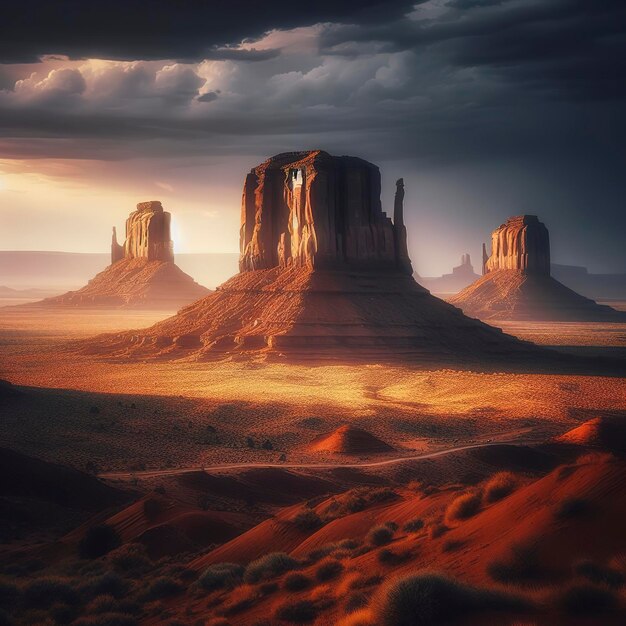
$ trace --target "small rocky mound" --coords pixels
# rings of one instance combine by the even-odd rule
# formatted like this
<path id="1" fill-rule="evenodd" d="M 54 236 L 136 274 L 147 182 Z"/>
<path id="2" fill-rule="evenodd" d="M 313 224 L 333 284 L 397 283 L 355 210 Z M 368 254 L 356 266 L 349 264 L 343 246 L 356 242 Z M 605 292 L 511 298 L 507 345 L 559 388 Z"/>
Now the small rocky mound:
<path id="1" fill-rule="evenodd" d="M 554 439 L 557 443 L 593 448 L 617 454 L 622 454 L 626 453 L 626 416 L 605 416 L 592 419 Z"/>
<path id="2" fill-rule="evenodd" d="M 327 452 L 344 454 L 359 455 L 377 453 L 392 452 L 394 448 L 365 430 L 351 426 L 345 425 L 329 433 L 316 438 L 309 446 L 309 450 L 315 452 Z"/>

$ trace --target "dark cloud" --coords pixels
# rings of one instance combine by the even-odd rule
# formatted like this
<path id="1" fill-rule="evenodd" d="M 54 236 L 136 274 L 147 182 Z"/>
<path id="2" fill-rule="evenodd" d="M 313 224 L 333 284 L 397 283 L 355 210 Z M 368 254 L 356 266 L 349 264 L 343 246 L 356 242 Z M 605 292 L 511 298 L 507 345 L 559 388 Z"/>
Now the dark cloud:
<path id="1" fill-rule="evenodd" d="M 299 3 L 283 0 L 260 2 L 245 0 L 109 0 L 105 2 L 77 0 L 8 0 L 3 2 L 0 23 L 0 63 L 34 63 L 43 55 L 66 55 L 72 58 L 102 58 L 120 60 L 159 60 L 163 59 L 196 60 L 207 58 L 236 58 L 251 61 L 268 58 L 271 52 L 237 52 L 221 46 L 257 37 L 272 29 L 286 29 L 309 25 L 324 21 L 365 23 L 391 17 L 396 18 L 408 11 L 414 3 L 406 0 L 319 0 Z"/>
<path id="2" fill-rule="evenodd" d="M 0 25 L 0 59 L 34 59 L 45 53 L 125 59 L 133 62 L 45 62 L 32 77 L 33 66 L 0 65 L 0 86 L 16 87 L 0 93 L 0 146 L 4 158 L 37 159 L 46 157 L 108 160 L 158 158 L 180 161 L 238 155 L 264 156 L 285 150 L 321 147 L 340 153 L 353 153 L 383 164 L 396 175 L 432 184 L 428 202 L 439 211 L 480 225 L 477 237 L 513 212 L 540 213 L 556 225 L 560 215 L 571 243 L 559 244 L 574 260 L 589 233 L 589 250 L 602 248 L 606 267 L 624 271 L 626 258 L 619 234 L 626 228 L 626 214 L 623 210 L 626 128 L 623 112 L 626 96 L 626 4 L 621 0 L 434 0 L 418 2 L 327 2 L 302 4 L 275 2 L 176 3 L 173 12 L 169 3 L 158 0 L 147 9 L 145 2 L 124 3 L 129 15 L 122 18 L 122 4 L 67 3 L 63 12 L 50 2 L 33 19 L 32 30 L 6 27 L 17 16 L 15 4 Z M 169 59 L 198 59 L 193 64 Z"/>

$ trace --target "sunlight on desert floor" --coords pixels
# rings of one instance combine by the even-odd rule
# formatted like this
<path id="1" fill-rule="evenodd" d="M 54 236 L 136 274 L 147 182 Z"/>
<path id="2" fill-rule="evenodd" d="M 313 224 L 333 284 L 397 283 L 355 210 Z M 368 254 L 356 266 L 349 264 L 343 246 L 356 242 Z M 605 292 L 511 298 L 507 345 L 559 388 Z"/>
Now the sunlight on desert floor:
<path id="1" fill-rule="evenodd" d="M 597 410 L 621 409 L 626 405 L 626 387 L 620 378 L 564 375 L 489 373 L 443 369 L 427 371 L 399 365 L 391 366 L 359 364 L 344 365 L 324 364 L 315 366 L 230 360 L 218 362 L 115 362 L 68 354 L 61 349 L 66 340 L 108 331 L 145 326 L 167 316 L 164 312 L 92 311 L 53 312 L 28 309 L 0 309 L 0 337 L 3 355 L 0 376 L 20 385 L 99 392 L 199 398 L 220 402 L 282 403 L 292 407 L 288 415 L 309 414 L 322 407 L 356 418 L 373 418 L 382 411 L 446 417 L 462 416 L 481 421 L 550 418 L 559 422 L 572 420 L 579 411 L 587 416 Z M 532 335 L 549 331 L 552 345 L 560 338 L 563 343 L 582 341 L 587 336 L 587 345 L 625 345 L 625 332 L 614 325 L 544 325 L 526 331 Z"/>

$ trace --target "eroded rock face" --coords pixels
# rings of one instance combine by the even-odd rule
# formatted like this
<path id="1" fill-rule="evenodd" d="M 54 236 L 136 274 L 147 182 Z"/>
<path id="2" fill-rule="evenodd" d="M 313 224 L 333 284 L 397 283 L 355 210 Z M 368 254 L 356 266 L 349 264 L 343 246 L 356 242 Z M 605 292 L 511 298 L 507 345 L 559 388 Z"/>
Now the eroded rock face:
<path id="1" fill-rule="evenodd" d="M 174 261 L 173 246 L 170 235 L 171 214 L 165 211 L 159 201 L 150 201 L 137 204 L 137 210 L 131 213 L 126 222 L 126 238 L 123 247 L 123 258 L 144 258 L 149 260 L 168 261 Z M 119 253 L 115 246 L 118 242 L 114 239 L 112 246 L 112 263 L 120 258 L 115 258 Z"/>
<path id="2" fill-rule="evenodd" d="M 406 244 L 406 230 L 403 223 L 403 182 L 398 180 L 394 211 L 395 224 L 383 213 L 380 197 L 380 172 L 375 165 L 354 157 L 334 157 L 322 151 L 283 153 L 271 158 L 255 168 L 247 175 L 243 190 L 240 237 L 240 271 L 292 266 L 329 269 L 352 267 L 370 267 L 396 269 L 409 275 L 412 271 Z"/>
<path id="3" fill-rule="evenodd" d="M 485 263 L 484 273 L 505 269 L 523 270 L 530 273 L 550 275 L 550 251 L 549 234 L 545 225 L 532 215 L 524 215 L 510 218 L 492 233 L 492 241 L 491 254 Z"/>

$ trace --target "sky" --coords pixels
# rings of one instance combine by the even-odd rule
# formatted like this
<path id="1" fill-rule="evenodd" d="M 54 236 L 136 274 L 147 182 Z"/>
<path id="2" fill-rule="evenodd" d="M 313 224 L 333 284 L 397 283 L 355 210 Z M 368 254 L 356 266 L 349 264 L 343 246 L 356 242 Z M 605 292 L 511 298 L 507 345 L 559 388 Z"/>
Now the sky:
<path id="1" fill-rule="evenodd" d="M 242 184 L 247 171 L 271 155 L 288 150 L 319 149 L 366 158 L 382 168 L 384 208 L 392 214 L 394 181 L 402 175 L 406 185 L 405 209 L 413 267 L 423 276 L 446 273 L 469 251 L 478 270 L 481 243 L 511 214 L 536 213 L 550 229 L 554 262 L 587 266 L 593 272 L 626 272 L 626 107 L 626 4 L 621 0 L 387 0 L 284 2 L 151 0 L 149 11 L 144 0 L 6 1 L 0 22 L 0 250 L 107 251 L 113 224 L 120 228 L 138 201 L 158 199 L 173 215 L 176 252 L 237 252 Z"/>

